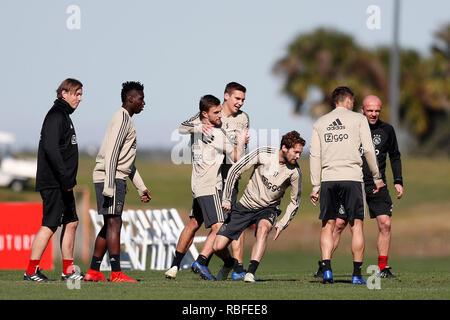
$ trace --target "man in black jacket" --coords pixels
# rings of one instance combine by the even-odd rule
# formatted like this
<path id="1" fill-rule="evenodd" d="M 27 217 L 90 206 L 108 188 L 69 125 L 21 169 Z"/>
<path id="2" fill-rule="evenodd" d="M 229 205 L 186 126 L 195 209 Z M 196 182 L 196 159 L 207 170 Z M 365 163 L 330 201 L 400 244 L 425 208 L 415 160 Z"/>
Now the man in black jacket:
<path id="1" fill-rule="evenodd" d="M 403 196 L 403 184 L 401 159 L 396 136 L 394 129 L 391 125 L 379 119 L 381 111 L 382 103 L 378 96 L 370 95 L 364 98 L 361 110 L 368 120 L 377 157 L 378 166 L 384 182 L 386 183 L 386 177 L 385 172 L 387 155 L 389 155 L 394 182 L 394 187 L 397 192 L 397 200 Z M 363 170 L 367 204 L 369 208 L 370 216 L 372 219 L 376 218 L 379 230 L 377 245 L 378 253 L 378 266 L 380 270 L 380 277 L 387 278 L 395 278 L 396 276 L 390 272 L 391 268 L 388 265 L 388 253 L 390 245 L 391 233 L 392 201 L 387 187 L 382 189 L 376 194 L 371 193 L 375 189 L 367 163 L 363 155 Z M 345 211 L 341 209 L 340 216 L 336 221 L 336 225 L 333 233 L 334 245 L 333 252 L 337 248 L 341 234 L 347 223 Z M 316 275 L 320 274 L 320 270 Z"/>
<path id="2" fill-rule="evenodd" d="M 51 238 L 59 226 L 63 226 L 60 240 L 63 265 L 62 280 L 83 280 L 83 275 L 74 271 L 73 260 L 73 253 L 76 229 L 78 224 L 73 189 L 76 184 L 76 178 L 78 166 L 78 146 L 74 127 L 70 116 L 78 106 L 82 99 L 82 82 L 70 78 L 63 81 L 57 90 L 57 98 L 45 118 L 42 126 L 39 144 L 36 183 L 36 190 L 40 192 L 43 203 L 43 215 L 42 224 L 33 241 L 30 260 L 23 280 L 40 282 L 50 280 L 39 271 L 39 262 Z"/>

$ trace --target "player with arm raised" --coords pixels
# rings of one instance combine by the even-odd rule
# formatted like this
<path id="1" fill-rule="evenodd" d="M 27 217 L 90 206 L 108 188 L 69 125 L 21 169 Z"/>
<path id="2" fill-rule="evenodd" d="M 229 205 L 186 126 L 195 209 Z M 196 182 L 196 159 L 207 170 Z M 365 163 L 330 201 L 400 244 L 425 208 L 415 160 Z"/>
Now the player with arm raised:
<path id="1" fill-rule="evenodd" d="M 244 104 L 246 96 L 246 87 L 236 82 L 231 82 L 226 85 L 224 92 L 224 100 L 222 104 L 222 129 L 225 130 L 227 136 L 231 141 L 236 142 L 236 133 L 245 134 L 245 145 L 247 146 L 250 138 L 248 134 L 249 122 L 248 114 L 241 109 Z M 205 124 L 200 121 L 199 112 L 196 115 L 182 123 L 179 128 L 180 134 L 194 134 L 194 132 L 201 133 L 207 138 L 210 134 L 210 130 L 214 127 L 210 124 Z M 234 268 L 232 275 L 232 280 L 243 280 L 245 273 L 243 266 L 243 254 L 244 240 L 245 232 L 238 239 L 232 242 L 231 247 L 233 253 L 233 257 L 239 261 Z M 221 167 L 222 181 L 224 186 L 227 174 L 232 164 L 226 157 Z M 232 199 L 232 204 L 236 203 L 237 197 L 239 192 L 238 188 L 239 180 L 237 180 L 233 189 Z"/>
<path id="2" fill-rule="evenodd" d="M 212 247 L 217 232 L 225 219 L 224 213 L 221 206 L 222 188 L 222 180 L 220 168 L 226 156 L 235 162 L 242 155 L 244 143 L 243 136 L 238 135 L 236 146 L 229 140 L 221 127 L 222 107 L 219 99 L 211 95 L 205 95 L 200 100 L 199 106 L 200 112 L 200 121 L 206 125 L 214 125 L 207 140 L 202 133 L 194 133 L 191 137 L 192 159 L 192 168 L 191 185 L 193 196 L 193 203 L 189 222 L 181 232 L 171 268 L 165 274 L 166 278 L 174 279 L 180 267 L 180 263 L 193 241 L 194 235 L 204 222 L 206 228 L 212 228 L 199 255 L 192 265 L 192 270 L 197 273 L 204 279 L 215 280 L 208 268 L 208 262 L 213 252 Z M 235 263 L 234 259 L 229 257 L 229 252 L 224 260 L 225 265 L 233 267 Z M 225 256 L 220 252 L 215 252 L 220 257 Z"/>

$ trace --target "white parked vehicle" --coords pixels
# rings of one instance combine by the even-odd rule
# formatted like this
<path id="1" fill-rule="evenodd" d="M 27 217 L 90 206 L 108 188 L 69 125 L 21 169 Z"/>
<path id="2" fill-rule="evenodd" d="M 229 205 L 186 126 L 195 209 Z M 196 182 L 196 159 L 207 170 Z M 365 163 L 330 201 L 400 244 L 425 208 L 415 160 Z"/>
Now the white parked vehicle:
<path id="1" fill-rule="evenodd" d="M 37 163 L 37 159 L 20 159 L 12 156 L 6 153 L 2 154 L 0 149 L 0 187 L 11 187 L 15 191 L 20 191 L 24 189 L 28 184 L 30 180 L 36 178 Z M 13 135 L 5 132 L 0 132 L 0 144 L 11 145 L 15 140 Z"/>
<path id="2" fill-rule="evenodd" d="M 0 187 L 11 187 L 15 191 L 21 191 L 28 186 L 29 180 L 36 178 L 37 160 L 19 159 L 14 158 L 10 156 L 0 158 Z"/>

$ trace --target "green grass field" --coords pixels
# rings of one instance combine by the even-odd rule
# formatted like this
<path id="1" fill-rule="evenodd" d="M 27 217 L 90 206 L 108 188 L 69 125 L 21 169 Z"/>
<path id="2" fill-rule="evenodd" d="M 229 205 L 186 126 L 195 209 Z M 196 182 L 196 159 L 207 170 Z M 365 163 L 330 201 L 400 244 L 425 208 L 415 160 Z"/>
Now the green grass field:
<path id="1" fill-rule="evenodd" d="M 450 164 L 448 159 L 403 158 L 405 189 L 404 199 L 395 199 L 389 165 L 387 170 L 388 184 L 394 204 L 392 239 L 389 263 L 399 279 L 381 279 L 381 290 L 370 290 L 365 286 L 353 286 L 349 282 L 352 270 L 352 259 L 349 253 L 349 231 L 343 234 L 342 241 L 333 261 L 333 269 L 337 282 L 333 285 L 323 285 L 311 276 L 316 271 L 319 254 L 318 242 L 320 223 L 318 219 L 318 208 L 312 206 L 309 201 L 311 186 L 309 179 L 309 164 L 307 158 L 302 158 L 299 163 L 303 171 L 303 195 L 299 213 L 276 242 L 269 238 L 267 250 L 256 275 L 265 281 L 252 284 L 231 281 L 219 282 L 209 282 L 201 280 L 190 271 L 181 271 L 176 281 L 164 280 L 163 271 L 129 271 L 128 274 L 143 281 L 136 284 L 92 283 L 82 282 L 79 290 L 69 290 L 64 282 L 58 281 L 51 283 L 29 283 L 22 280 L 23 271 L 0 271 L 0 300 L 11 299 L 98 299 L 103 300 L 126 299 L 189 300 L 206 299 L 233 300 L 286 299 L 291 300 L 310 299 L 371 299 L 395 300 L 400 299 L 450 299 L 450 196 Z M 130 182 L 125 208 L 147 208 L 152 209 L 177 208 L 185 221 L 192 203 L 190 187 L 191 166 L 138 160 L 137 166 L 154 198 L 149 205 L 141 205 L 136 191 Z M 377 227 L 373 220 L 367 219 L 365 223 L 366 243 L 366 254 L 363 268 L 376 263 L 376 245 Z M 91 207 L 95 209 L 95 198 L 91 176 L 95 160 L 81 157 L 77 182 L 90 190 Z M 41 201 L 39 194 L 31 190 L 18 193 L 1 187 L 0 201 Z M 44 271 L 49 277 L 59 279 L 61 266 L 57 259 L 54 270 Z M 250 234 L 246 239 L 245 260 L 247 265 L 253 238 Z M 214 258 L 211 263 L 211 269 L 215 274 L 220 267 L 218 258 Z M 241 194 L 250 172 L 243 176 L 240 187 Z M 87 263 L 80 265 L 83 272 L 87 271 Z M 282 210 L 287 204 L 286 198 L 282 203 Z"/>
<path id="2" fill-rule="evenodd" d="M 317 255 L 293 253 L 267 252 L 257 272 L 262 281 L 250 284 L 239 281 L 230 280 L 219 282 L 206 281 L 190 271 L 180 271 L 176 280 L 168 280 L 164 278 L 163 271 L 128 271 L 127 274 L 141 280 L 139 283 L 100 283 L 80 282 L 80 289 L 69 289 L 64 281 L 45 283 L 30 283 L 22 280 L 23 271 L 0 271 L 0 299 L 97 299 L 102 300 L 129 299 L 138 300 L 142 299 L 161 300 L 298 300 L 308 299 L 377 300 L 381 299 L 396 300 L 450 299 L 450 260 L 442 258 L 396 258 L 392 261 L 396 267 L 398 279 L 381 279 L 380 290 L 370 290 L 366 285 L 350 285 L 352 266 L 351 257 L 346 255 L 336 256 L 333 262 L 333 270 L 336 283 L 324 285 L 312 277 L 317 265 Z M 215 258 L 211 262 L 211 271 L 216 273 L 220 267 L 219 259 Z M 59 279 L 61 268 L 55 268 L 59 270 L 45 272 L 50 278 Z M 364 271 L 370 263 L 376 263 L 375 258 L 366 259 Z M 88 266 L 81 266 L 83 272 Z"/>

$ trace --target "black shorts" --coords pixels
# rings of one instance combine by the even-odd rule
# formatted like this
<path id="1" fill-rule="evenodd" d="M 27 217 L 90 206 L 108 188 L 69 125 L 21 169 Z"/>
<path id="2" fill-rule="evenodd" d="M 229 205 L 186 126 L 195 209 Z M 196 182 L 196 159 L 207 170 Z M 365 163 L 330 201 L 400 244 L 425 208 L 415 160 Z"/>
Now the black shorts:
<path id="1" fill-rule="evenodd" d="M 350 220 L 358 219 L 363 220 L 365 216 L 365 198 L 364 185 L 362 182 L 354 181 L 326 181 L 321 183 L 320 198 L 320 212 L 319 219 L 326 220 L 341 218 L 340 211 L 345 210 L 346 218 Z"/>
<path id="2" fill-rule="evenodd" d="M 375 219 L 377 216 L 384 215 L 392 216 L 392 208 L 393 204 L 387 187 L 382 187 L 378 193 L 374 194 L 371 192 L 366 192 L 366 200 L 369 210 L 370 214 L 370 218 Z"/>
<path id="3" fill-rule="evenodd" d="M 222 192 L 217 189 L 216 194 L 212 195 L 200 196 L 193 199 L 193 203 L 191 211 L 190 218 L 195 218 L 200 226 L 204 221 L 205 225 L 205 228 L 209 228 L 213 225 L 217 223 L 222 223 L 225 221 L 226 215 L 223 210 L 221 204 Z"/>
<path id="4" fill-rule="evenodd" d="M 115 184 L 114 193 L 113 197 L 107 197 L 102 194 L 104 187 L 104 183 L 94 183 L 95 187 L 96 197 L 97 202 L 98 214 L 103 215 L 121 215 L 123 210 L 127 188 L 126 180 L 119 179 L 115 179 Z"/>
<path id="5" fill-rule="evenodd" d="M 392 208 L 393 204 L 390 196 L 387 187 L 382 187 L 378 193 L 372 194 L 373 188 L 366 189 L 366 202 L 369 209 L 370 218 L 374 219 L 378 216 L 385 215 L 392 216 Z M 342 205 L 339 211 L 339 215 L 338 217 L 342 219 L 347 220 L 347 215 Z"/>
<path id="6" fill-rule="evenodd" d="M 239 202 L 233 206 L 231 211 L 227 220 L 221 227 L 216 235 L 221 235 L 233 240 L 237 240 L 240 236 L 242 232 L 252 224 L 256 224 L 255 233 L 256 234 L 258 223 L 263 219 L 267 220 L 274 226 L 276 222 L 277 218 L 281 211 L 277 206 L 271 206 L 267 207 L 257 210 L 252 210 L 245 207 Z"/>
<path id="7" fill-rule="evenodd" d="M 42 226 L 53 227 L 58 227 L 63 224 L 78 221 L 78 217 L 76 211 L 75 200 L 73 191 L 64 191 L 60 189 L 54 188 L 46 189 L 40 190 L 40 194 L 43 201 L 43 213 Z"/>

